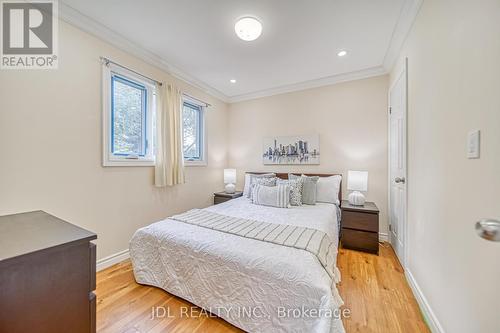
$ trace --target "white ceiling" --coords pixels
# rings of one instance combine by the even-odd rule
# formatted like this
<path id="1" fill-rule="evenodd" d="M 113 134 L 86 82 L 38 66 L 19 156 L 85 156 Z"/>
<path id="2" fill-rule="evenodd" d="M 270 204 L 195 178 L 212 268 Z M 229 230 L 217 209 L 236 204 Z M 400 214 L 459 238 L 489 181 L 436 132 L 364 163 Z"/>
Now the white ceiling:
<path id="1" fill-rule="evenodd" d="M 345 79 L 382 74 L 390 52 L 400 47 L 416 13 L 414 0 L 187 0 L 150 0 L 146 1 L 128 0 L 62 0 L 60 11 L 62 18 L 102 36 L 108 36 L 111 41 L 125 48 L 136 47 L 145 57 L 160 63 L 172 73 L 213 93 L 226 100 L 238 100 L 311 86 L 326 84 Z M 237 18 L 244 15 L 252 15 L 260 19 L 263 25 L 263 32 L 260 38 L 252 42 L 245 42 L 237 38 L 234 32 L 234 24 Z M 348 55 L 342 58 L 337 57 L 337 52 L 342 49 L 348 50 Z M 229 79 L 237 79 L 237 84 L 230 83 Z"/>

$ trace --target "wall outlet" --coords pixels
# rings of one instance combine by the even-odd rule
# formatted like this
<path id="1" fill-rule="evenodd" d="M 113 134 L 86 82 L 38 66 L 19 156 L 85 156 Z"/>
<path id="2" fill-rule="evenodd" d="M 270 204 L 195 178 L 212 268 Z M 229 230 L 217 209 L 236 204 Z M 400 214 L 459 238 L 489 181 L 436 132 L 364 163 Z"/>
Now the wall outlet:
<path id="1" fill-rule="evenodd" d="M 467 144 L 467 158 L 472 159 L 476 159 L 480 158 L 480 132 L 479 130 L 475 130 L 468 133 Z"/>

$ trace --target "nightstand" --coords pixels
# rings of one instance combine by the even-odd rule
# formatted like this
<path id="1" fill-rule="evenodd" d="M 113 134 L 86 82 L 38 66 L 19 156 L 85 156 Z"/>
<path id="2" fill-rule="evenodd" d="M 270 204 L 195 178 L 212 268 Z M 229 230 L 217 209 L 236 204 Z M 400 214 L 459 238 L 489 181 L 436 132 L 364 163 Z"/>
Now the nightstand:
<path id="1" fill-rule="evenodd" d="M 236 193 L 230 194 L 223 192 L 218 192 L 214 193 L 214 204 L 217 204 L 225 202 L 229 200 L 237 198 L 242 196 L 243 192 L 239 191 L 234 192 Z"/>
<path id="2" fill-rule="evenodd" d="M 357 250 L 377 254 L 378 256 L 379 246 L 379 211 L 376 205 L 372 202 L 366 202 L 364 206 L 352 206 L 347 200 L 343 200 L 341 206 L 342 213 L 341 228 L 341 239 L 342 247 L 349 249 Z"/>

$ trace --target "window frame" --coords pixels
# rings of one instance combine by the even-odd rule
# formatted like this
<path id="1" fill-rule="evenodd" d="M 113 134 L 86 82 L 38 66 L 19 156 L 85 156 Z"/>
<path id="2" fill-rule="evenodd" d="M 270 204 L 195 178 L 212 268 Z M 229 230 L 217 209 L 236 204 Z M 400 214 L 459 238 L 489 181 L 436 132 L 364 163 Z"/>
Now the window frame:
<path id="1" fill-rule="evenodd" d="M 194 160 L 190 160 L 183 156 L 185 166 L 207 166 L 207 156 L 206 123 L 206 106 L 198 101 L 188 96 L 184 95 L 182 99 L 182 125 L 183 121 L 184 104 L 189 104 L 196 107 L 200 109 L 199 120 L 199 130 L 198 128 L 200 134 L 199 143 L 201 151 L 200 152 L 200 159 Z M 182 137 L 184 137 L 184 127 L 182 127 Z M 183 146 L 184 149 L 184 143 Z"/>
<path id="2" fill-rule="evenodd" d="M 103 110 L 103 116 L 102 120 L 103 126 L 103 135 L 102 139 L 103 145 L 103 166 L 155 166 L 155 159 L 154 128 L 156 101 L 156 87 L 154 83 L 128 70 L 110 63 L 104 63 L 102 72 L 103 92 L 102 96 Z M 136 85 L 145 89 L 146 97 L 143 102 L 145 110 L 143 117 L 144 125 L 145 129 L 143 129 L 145 137 L 142 143 L 145 150 L 144 155 L 134 156 L 135 155 L 114 154 L 112 149 L 114 144 L 113 139 L 114 128 L 113 123 L 113 84 L 116 79 L 130 82 L 131 85 Z"/>

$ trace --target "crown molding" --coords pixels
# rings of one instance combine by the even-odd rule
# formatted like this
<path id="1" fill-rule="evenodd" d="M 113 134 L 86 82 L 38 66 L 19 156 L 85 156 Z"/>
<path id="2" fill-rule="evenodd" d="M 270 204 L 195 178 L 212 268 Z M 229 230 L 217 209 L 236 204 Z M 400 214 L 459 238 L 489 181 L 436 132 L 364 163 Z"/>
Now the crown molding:
<path id="1" fill-rule="evenodd" d="M 382 66 L 377 66 L 357 71 L 340 74 L 303 82 L 259 91 L 235 96 L 229 98 L 229 103 L 233 103 L 281 94 L 303 90 L 325 86 L 350 81 L 384 75 L 388 73 Z"/>
<path id="2" fill-rule="evenodd" d="M 381 65 L 365 69 L 287 85 L 277 87 L 234 96 L 228 96 L 200 80 L 172 65 L 159 56 L 130 41 L 126 38 L 61 1 L 59 3 L 59 17 L 64 21 L 111 44 L 116 47 L 139 58 L 144 61 L 163 70 L 173 76 L 226 103 L 232 103 L 280 94 L 308 89 L 387 74 L 392 68 L 410 31 L 414 21 L 424 0 L 406 0 L 391 38 L 390 44 Z"/>
<path id="3" fill-rule="evenodd" d="M 406 0 L 395 27 L 387 50 L 383 62 L 383 66 L 387 72 L 391 71 L 409 34 L 423 2 L 425 0 Z"/>
<path id="4" fill-rule="evenodd" d="M 80 12 L 72 7 L 60 1 L 59 4 L 59 18 L 68 23 L 75 26 L 80 29 L 101 39 L 120 49 L 137 57 L 149 64 L 158 67 L 174 77 L 183 81 L 201 90 L 206 93 L 227 103 L 229 99 L 228 96 L 170 64 L 159 56 L 130 41 L 125 37 L 119 34 Z"/>

